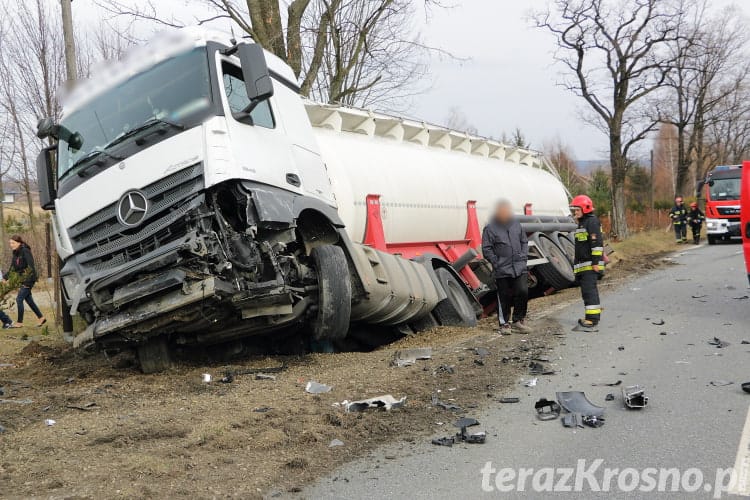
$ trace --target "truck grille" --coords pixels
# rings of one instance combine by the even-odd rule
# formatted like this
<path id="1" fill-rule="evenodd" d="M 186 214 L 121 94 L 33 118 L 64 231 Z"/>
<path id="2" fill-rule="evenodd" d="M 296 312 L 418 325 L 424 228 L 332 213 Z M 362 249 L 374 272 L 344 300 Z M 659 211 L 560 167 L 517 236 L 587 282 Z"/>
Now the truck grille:
<path id="1" fill-rule="evenodd" d="M 729 216 L 736 215 L 736 216 L 740 215 L 740 208 L 736 207 L 717 207 L 717 210 L 720 216 L 721 215 Z"/>
<path id="2" fill-rule="evenodd" d="M 203 169 L 200 163 L 179 171 L 141 189 L 150 202 L 147 216 L 141 225 L 135 228 L 128 228 L 120 224 L 117 218 L 117 202 L 111 204 L 69 228 L 69 233 L 79 264 L 91 270 L 102 270 L 120 265 L 138 258 L 169 242 L 173 241 L 185 235 L 183 215 L 197 203 L 190 203 L 176 207 L 203 189 Z"/>

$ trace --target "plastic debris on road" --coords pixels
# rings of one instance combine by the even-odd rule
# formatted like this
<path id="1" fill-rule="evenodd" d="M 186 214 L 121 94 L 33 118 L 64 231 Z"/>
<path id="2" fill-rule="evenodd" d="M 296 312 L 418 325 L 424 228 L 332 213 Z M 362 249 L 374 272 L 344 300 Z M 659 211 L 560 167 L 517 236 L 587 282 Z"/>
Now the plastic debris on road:
<path id="1" fill-rule="evenodd" d="M 639 385 L 634 385 L 630 386 L 622 387 L 622 394 L 626 407 L 633 409 L 637 409 L 645 407 L 648 403 L 648 398 L 645 394 L 645 390 L 643 386 Z"/>
<path id="2" fill-rule="evenodd" d="M 603 416 L 605 408 L 597 406 L 590 402 L 587 398 L 584 392 L 578 391 L 568 391 L 564 392 L 557 392 L 556 395 L 558 401 L 562 408 L 571 413 L 578 413 L 582 415 L 593 416 Z"/>
<path id="3" fill-rule="evenodd" d="M 407 398 L 405 395 L 402 399 L 397 399 L 390 395 L 381 396 L 364 400 L 354 401 L 343 401 L 340 405 L 344 407 L 347 412 L 359 412 L 371 409 L 377 409 L 390 410 L 396 408 L 400 408 L 405 405 Z"/>
<path id="4" fill-rule="evenodd" d="M 305 392 L 313 394 L 318 394 L 330 392 L 333 387 L 328 385 L 319 383 L 315 381 L 308 381 L 305 387 Z"/>
<path id="5" fill-rule="evenodd" d="M 417 360 L 427 360 L 432 358 L 432 348 L 428 347 L 426 348 L 417 348 L 401 350 L 395 352 L 394 357 L 391 363 L 393 366 L 402 367 L 414 365 Z"/>

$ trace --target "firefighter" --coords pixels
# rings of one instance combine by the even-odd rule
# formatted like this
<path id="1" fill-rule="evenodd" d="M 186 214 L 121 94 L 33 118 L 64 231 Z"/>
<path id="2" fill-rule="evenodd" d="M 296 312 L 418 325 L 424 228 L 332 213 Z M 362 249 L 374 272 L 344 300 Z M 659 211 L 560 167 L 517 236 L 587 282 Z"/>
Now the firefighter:
<path id="1" fill-rule="evenodd" d="M 587 195 L 578 195 L 571 201 L 571 210 L 578 223 L 578 227 L 575 232 L 575 249 L 574 270 L 576 277 L 576 281 L 580 284 L 581 292 L 585 308 L 585 319 L 578 319 L 578 325 L 586 329 L 593 329 L 599 323 L 602 309 L 600 302 L 597 284 L 604 271 L 603 245 L 600 221 L 594 213 L 593 201 Z"/>
<path id="2" fill-rule="evenodd" d="M 696 246 L 700 244 L 700 237 L 702 225 L 705 219 L 705 214 L 699 209 L 697 201 L 690 204 L 690 210 L 687 215 L 687 222 L 691 228 L 693 238 L 693 242 Z"/>
<path id="3" fill-rule="evenodd" d="M 676 243 L 681 244 L 687 242 L 687 211 L 683 203 L 683 199 L 680 195 L 675 198 L 675 204 L 670 211 L 670 216 L 674 228 Z"/>

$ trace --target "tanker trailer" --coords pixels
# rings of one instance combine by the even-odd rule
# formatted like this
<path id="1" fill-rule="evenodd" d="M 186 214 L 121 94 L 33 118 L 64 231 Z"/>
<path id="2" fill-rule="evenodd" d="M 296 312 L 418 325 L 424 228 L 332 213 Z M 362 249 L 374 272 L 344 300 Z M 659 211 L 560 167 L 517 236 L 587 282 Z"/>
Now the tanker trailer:
<path id="1" fill-rule="evenodd" d="M 205 28 L 186 28 L 139 49 L 63 99 L 61 120 L 41 119 L 36 135 L 57 141 L 42 151 L 37 160 L 41 206 L 53 212 L 54 239 L 62 264 L 63 295 L 73 314 L 81 315 L 88 327 L 67 339 L 77 347 L 114 351 L 136 349 L 143 371 L 158 371 L 169 365 L 170 353 L 178 346 L 222 344 L 260 336 L 269 347 L 293 334 L 328 343 L 345 339 L 352 323 L 416 331 L 432 325 L 473 325 L 491 299 L 492 280 L 488 265 L 479 256 L 481 232 L 496 198 L 505 196 L 524 209 L 523 222 L 531 237 L 531 275 L 561 289 L 572 281 L 572 269 L 562 249 L 568 240 L 562 233 L 575 227 L 567 213 L 567 194 L 551 168 L 540 155 L 434 126 L 362 110 L 315 105 L 301 98 L 292 69 L 257 45 Z"/>

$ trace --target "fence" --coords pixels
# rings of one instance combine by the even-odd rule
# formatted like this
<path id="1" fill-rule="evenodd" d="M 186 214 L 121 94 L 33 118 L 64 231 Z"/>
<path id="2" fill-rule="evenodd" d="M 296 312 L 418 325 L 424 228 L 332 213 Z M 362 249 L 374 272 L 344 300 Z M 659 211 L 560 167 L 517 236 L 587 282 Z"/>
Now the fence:
<path id="1" fill-rule="evenodd" d="M 669 210 L 655 209 L 646 209 L 641 212 L 629 210 L 626 213 L 626 218 L 629 229 L 631 233 L 641 232 L 653 229 L 665 229 L 670 223 Z M 602 230 L 604 234 L 611 235 L 611 213 L 599 215 L 602 225 Z"/>

